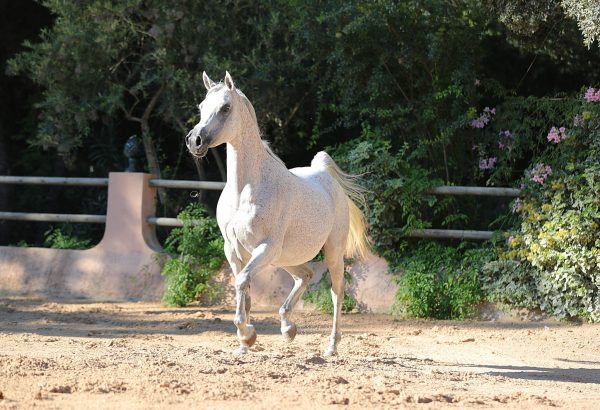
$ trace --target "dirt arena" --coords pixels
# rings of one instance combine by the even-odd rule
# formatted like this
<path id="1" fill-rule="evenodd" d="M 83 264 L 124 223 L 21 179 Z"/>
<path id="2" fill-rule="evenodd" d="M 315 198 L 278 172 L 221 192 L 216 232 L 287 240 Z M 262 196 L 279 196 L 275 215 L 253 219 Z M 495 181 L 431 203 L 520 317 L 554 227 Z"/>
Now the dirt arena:
<path id="1" fill-rule="evenodd" d="M 161 409 L 168 408 L 311 408 L 417 408 L 421 409 L 470 408 L 543 408 L 600 409 L 600 326 L 567 324 L 550 321 L 539 322 L 512 320 L 454 322 L 450 321 L 402 321 L 386 315 L 347 314 L 343 316 L 343 337 L 337 358 L 323 359 L 322 352 L 326 347 L 331 321 L 328 315 L 305 311 L 294 315 L 300 331 L 293 344 L 286 345 L 279 333 L 276 311 L 254 312 L 252 317 L 258 332 L 258 341 L 248 356 L 234 356 L 231 352 L 237 345 L 231 307 L 175 309 L 148 303 L 91 303 L 83 301 L 52 301 L 27 298 L 0 299 L 0 408 L 85 408 Z"/>

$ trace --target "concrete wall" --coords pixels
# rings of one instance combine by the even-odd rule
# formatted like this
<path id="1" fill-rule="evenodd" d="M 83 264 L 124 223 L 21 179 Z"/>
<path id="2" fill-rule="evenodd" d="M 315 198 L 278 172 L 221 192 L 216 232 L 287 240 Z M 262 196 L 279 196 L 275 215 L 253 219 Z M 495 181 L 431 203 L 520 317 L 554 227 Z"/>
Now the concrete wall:
<path id="1" fill-rule="evenodd" d="M 148 216 L 153 216 L 155 212 L 156 194 L 155 189 L 149 186 L 150 175 L 141 173 L 110 173 L 109 178 L 107 212 L 105 232 L 101 242 L 93 248 L 85 250 L 65 250 L 42 248 L 30 248 L 0 247 L 0 292 L 7 294 L 24 294 L 39 293 L 56 297 L 82 297 L 103 300 L 155 300 L 161 297 L 164 287 L 164 283 L 156 257 L 161 248 L 154 233 L 154 227 L 145 222 Z"/>

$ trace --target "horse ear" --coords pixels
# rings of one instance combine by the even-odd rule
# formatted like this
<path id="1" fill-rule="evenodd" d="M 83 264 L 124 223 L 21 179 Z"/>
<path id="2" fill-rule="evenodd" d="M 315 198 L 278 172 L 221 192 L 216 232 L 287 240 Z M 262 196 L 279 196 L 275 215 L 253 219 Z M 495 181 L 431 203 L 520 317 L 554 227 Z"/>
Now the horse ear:
<path id="1" fill-rule="evenodd" d="M 209 78 L 205 71 L 203 71 L 203 81 L 205 86 L 207 90 L 209 90 L 217 84 Z"/>
<path id="2" fill-rule="evenodd" d="M 225 83 L 227 87 L 231 90 L 232 90 L 235 88 L 234 83 L 230 74 L 227 70 L 226 72 L 225 79 Z"/>

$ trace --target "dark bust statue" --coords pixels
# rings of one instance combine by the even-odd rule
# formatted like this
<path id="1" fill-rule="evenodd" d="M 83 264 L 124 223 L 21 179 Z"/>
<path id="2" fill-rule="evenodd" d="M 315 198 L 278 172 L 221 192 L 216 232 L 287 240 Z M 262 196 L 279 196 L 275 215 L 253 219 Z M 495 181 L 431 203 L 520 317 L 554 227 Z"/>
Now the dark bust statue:
<path id="1" fill-rule="evenodd" d="M 140 172 L 139 167 L 139 158 L 142 156 L 143 152 L 141 139 L 136 135 L 131 135 L 128 139 L 124 146 L 123 153 L 128 160 L 127 169 L 126 167 L 125 172 Z"/>

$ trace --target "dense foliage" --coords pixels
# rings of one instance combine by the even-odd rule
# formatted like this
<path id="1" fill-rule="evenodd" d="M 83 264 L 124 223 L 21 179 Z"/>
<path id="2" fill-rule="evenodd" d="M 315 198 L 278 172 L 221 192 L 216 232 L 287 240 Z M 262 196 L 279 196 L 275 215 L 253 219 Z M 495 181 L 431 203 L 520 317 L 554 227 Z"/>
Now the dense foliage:
<path id="1" fill-rule="evenodd" d="M 167 287 L 163 299 L 166 304 L 174 306 L 184 306 L 193 301 L 201 299 L 207 300 L 216 295 L 218 288 L 212 280 L 214 276 L 223 265 L 225 258 L 223 252 L 223 240 L 221 234 L 214 218 L 208 217 L 202 207 L 197 204 L 190 204 L 177 217 L 183 221 L 183 227 L 173 229 L 165 242 L 164 248 L 169 258 L 164 264 L 162 273 L 166 278 Z"/>
<path id="2" fill-rule="evenodd" d="M 598 199 L 600 195 L 600 92 L 590 88 L 580 104 L 580 110 L 573 112 L 570 121 L 561 123 L 549 130 L 546 140 L 548 147 L 527 172 L 523 180 L 524 197 L 515 201 L 512 209 L 519 214 L 521 222 L 517 229 L 508 239 L 508 249 L 504 252 L 500 261 L 485 269 L 493 280 L 504 282 L 510 277 L 512 285 L 503 292 L 498 286 L 492 286 L 495 298 L 518 304 L 539 306 L 543 310 L 556 316 L 565 318 L 578 317 L 596 321 L 600 321 L 600 203 Z"/>
<path id="3" fill-rule="evenodd" d="M 397 151 L 392 148 L 390 141 L 376 137 L 369 129 L 365 129 L 361 141 L 354 141 L 338 146 L 334 153 L 335 158 L 343 169 L 356 175 L 362 175 L 361 181 L 366 189 L 366 196 L 369 207 L 365 210 L 370 228 L 369 232 L 376 251 L 389 258 L 403 246 L 402 235 L 413 229 L 426 227 L 432 225 L 425 217 L 441 213 L 448 201 L 440 201 L 435 196 L 425 194 L 424 191 L 432 186 L 439 185 L 440 181 L 431 176 L 431 172 L 415 164 L 415 158 L 420 154 L 416 151 L 409 153 L 407 144 Z"/>
<path id="4" fill-rule="evenodd" d="M 487 247 L 469 249 L 464 246 L 456 247 L 442 245 L 434 242 L 425 243 L 419 245 L 402 263 L 404 270 L 398 280 L 400 286 L 394 310 L 398 314 L 408 317 L 427 317 L 439 319 L 463 319 L 471 316 L 475 311 L 476 306 L 485 299 L 479 277 L 481 270 L 485 263 L 494 259 L 495 253 L 493 248 Z"/>
<path id="5" fill-rule="evenodd" d="M 333 305 L 331 291 L 331 280 L 327 270 L 318 282 L 310 285 L 303 296 L 303 301 L 314 306 L 319 311 L 330 314 L 333 313 Z M 342 306 L 342 312 L 350 312 L 357 307 L 357 301 L 349 294 L 345 291 Z M 352 278 L 348 272 L 344 272 L 344 277 L 347 284 L 352 283 Z"/>
<path id="6" fill-rule="evenodd" d="M 169 178 L 224 178 L 221 149 L 213 150 L 208 161 L 197 163 L 186 155 L 182 137 L 197 118 L 196 104 L 203 98 L 202 69 L 215 78 L 228 69 L 256 107 L 262 132 L 289 165 L 305 165 L 316 151 L 328 147 L 344 170 L 361 175 L 368 191 L 368 218 L 375 250 L 389 260 L 392 271 L 402 274 L 399 308 L 405 315 L 465 317 L 484 293 L 494 300 L 538 307 L 563 317 L 580 316 L 598 321 L 597 209 L 593 203 L 597 196 L 597 103 L 595 90 L 581 103 L 580 90 L 600 85 L 600 51 L 593 43 L 598 37 L 598 8 L 592 0 L 469 0 L 351 1 L 245 0 L 208 1 L 178 0 L 95 0 L 86 3 L 43 0 L 55 22 L 7 64 L 8 71 L 39 90 L 26 109 L 13 140 L 30 145 L 13 154 L 12 170 L 22 174 L 43 172 L 105 176 L 107 171 L 122 169 L 121 146 L 131 133 L 142 134 L 148 171 Z M 179 289 L 170 303 L 183 304 L 201 293 L 211 274 L 189 256 L 199 252 L 216 267 L 218 230 L 205 217 L 201 225 L 174 231 L 165 246 L 173 256 L 168 265 L 172 289 Z M 483 264 L 496 252 L 443 246 L 406 240 L 403 235 L 413 229 L 428 227 L 513 229 L 512 241 L 496 260 Z M 427 188 L 441 184 L 521 186 L 526 185 L 520 212 L 511 213 L 507 202 L 434 197 L 425 193 Z M 79 194 L 61 201 L 61 197 L 7 192 L 8 203 L 60 208 L 69 203 L 98 213 L 103 196 L 81 203 Z M 162 212 L 173 214 L 184 206 L 183 194 L 161 192 Z M 202 198 L 209 211 L 214 209 L 214 196 L 207 194 Z M 0 169 L 7 143 L 0 132 Z M 208 240 L 192 237 L 207 234 Z"/>

